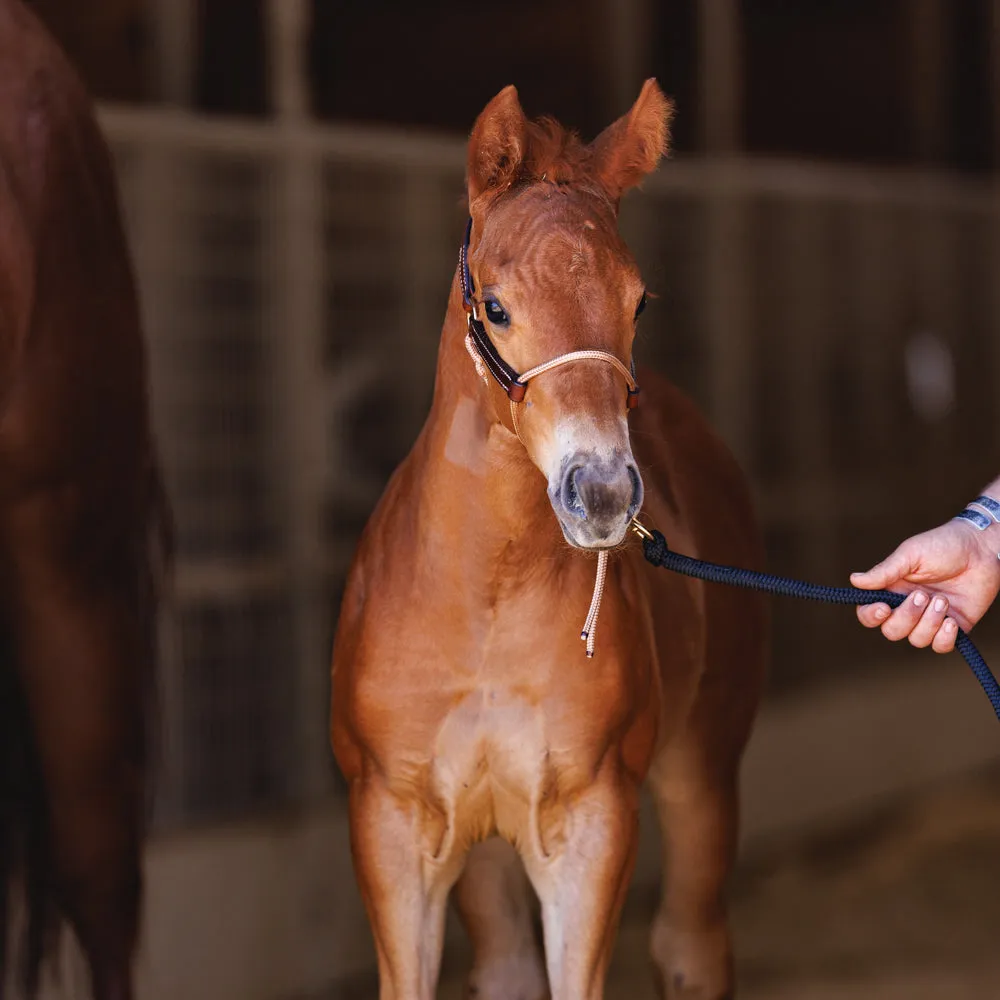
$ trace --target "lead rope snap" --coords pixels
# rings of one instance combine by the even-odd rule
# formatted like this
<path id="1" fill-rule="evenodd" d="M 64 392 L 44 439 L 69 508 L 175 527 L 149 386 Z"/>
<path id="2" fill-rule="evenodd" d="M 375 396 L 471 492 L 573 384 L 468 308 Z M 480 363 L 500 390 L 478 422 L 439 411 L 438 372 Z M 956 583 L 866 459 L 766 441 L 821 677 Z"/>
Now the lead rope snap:
<path id="1" fill-rule="evenodd" d="M 594 654 L 597 622 L 604 589 L 608 562 L 608 550 L 604 549 L 599 552 L 596 579 L 590 608 L 580 637 L 586 644 L 586 656 L 591 659 Z"/>

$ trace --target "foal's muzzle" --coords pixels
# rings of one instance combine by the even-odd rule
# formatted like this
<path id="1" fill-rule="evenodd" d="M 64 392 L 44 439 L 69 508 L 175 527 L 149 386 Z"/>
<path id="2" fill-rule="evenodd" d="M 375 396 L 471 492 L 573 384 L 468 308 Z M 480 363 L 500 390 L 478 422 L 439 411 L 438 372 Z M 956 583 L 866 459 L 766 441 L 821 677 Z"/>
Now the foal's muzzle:
<path id="1" fill-rule="evenodd" d="M 558 482 L 550 485 L 549 497 L 565 536 L 570 543 L 582 548 L 604 548 L 619 545 L 624 538 L 630 520 L 641 508 L 643 497 L 642 481 L 635 463 L 623 455 L 615 455 L 609 459 L 579 453 L 564 460 Z"/>

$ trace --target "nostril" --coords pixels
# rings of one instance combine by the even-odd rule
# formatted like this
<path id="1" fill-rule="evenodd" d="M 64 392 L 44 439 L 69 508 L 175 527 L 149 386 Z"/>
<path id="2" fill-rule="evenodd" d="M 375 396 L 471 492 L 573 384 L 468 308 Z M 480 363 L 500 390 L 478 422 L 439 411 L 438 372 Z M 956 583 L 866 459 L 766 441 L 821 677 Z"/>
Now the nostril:
<path id="1" fill-rule="evenodd" d="M 640 475 L 636 466 L 630 464 L 627 468 L 632 487 L 632 498 L 629 507 L 629 515 L 630 517 L 637 513 L 642 504 L 643 494 L 643 487 Z"/>
<path id="2" fill-rule="evenodd" d="M 567 473 L 564 480 L 563 501 L 567 510 L 582 518 L 586 518 L 586 510 L 581 499 L 576 478 L 582 467 L 578 465 L 570 468 Z"/>

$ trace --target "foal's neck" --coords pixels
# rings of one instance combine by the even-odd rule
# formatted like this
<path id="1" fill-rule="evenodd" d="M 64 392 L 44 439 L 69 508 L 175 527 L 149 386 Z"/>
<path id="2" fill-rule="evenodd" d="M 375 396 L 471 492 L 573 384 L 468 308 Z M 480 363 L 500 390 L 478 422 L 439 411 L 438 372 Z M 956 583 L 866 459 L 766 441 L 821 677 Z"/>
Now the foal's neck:
<path id="1" fill-rule="evenodd" d="M 512 565 L 569 560 L 575 554 L 564 540 L 548 498 L 546 478 L 531 461 L 521 441 L 498 421 L 492 387 L 484 385 L 465 347 L 467 322 L 457 282 L 453 287 L 441 338 L 433 402 L 418 450 L 422 484 L 419 511 L 420 529 L 450 549 L 457 545 L 476 550 L 479 562 L 484 568 Z"/>

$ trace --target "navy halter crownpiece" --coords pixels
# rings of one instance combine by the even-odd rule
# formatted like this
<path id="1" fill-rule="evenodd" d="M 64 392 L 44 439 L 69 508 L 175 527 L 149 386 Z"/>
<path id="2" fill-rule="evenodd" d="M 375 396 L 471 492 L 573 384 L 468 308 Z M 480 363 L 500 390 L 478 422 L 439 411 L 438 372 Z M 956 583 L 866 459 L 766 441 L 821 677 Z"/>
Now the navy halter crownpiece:
<path id="1" fill-rule="evenodd" d="M 478 318 L 473 297 L 474 286 L 468 263 L 472 226 L 471 216 L 467 223 L 464 241 L 459 253 L 460 277 L 464 306 L 467 313 L 469 338 L 477 353 L 494 379 L 503 389 L 513 404 L 523 401 L 527 388 L 527 382 L 532 374 L 548 367 L 544 365 L 532 370 L 522 378 L 501 356 L 488 334 L 482 321 Z M 627 409 L 638 407 L 639 388 L 635 380 L 635 367 L 633 358 L 628 369 L 624 369 L 631 382 L 627 388 Z M 607 360 L 623 369 L 621 362 L 604 352 L 575 352 L 571 355 L 565 355 L 566 360 L 571 360 L 575 354 L 586 354 L 598 360 Z"/>

